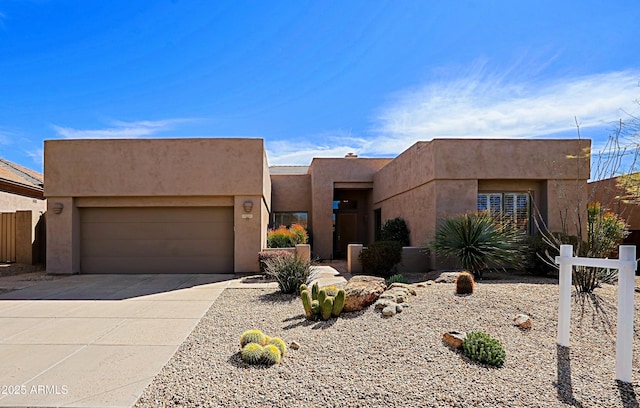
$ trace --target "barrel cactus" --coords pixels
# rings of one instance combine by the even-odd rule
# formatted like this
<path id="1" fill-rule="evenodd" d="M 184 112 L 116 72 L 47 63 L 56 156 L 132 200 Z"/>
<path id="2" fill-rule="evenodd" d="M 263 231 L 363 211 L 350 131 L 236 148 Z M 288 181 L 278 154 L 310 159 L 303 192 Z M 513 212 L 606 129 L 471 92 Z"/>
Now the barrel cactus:
<path id="1" fill-rule="evenodd" d="M 473 275 L 467 272 L 463 272 L 458 275 L 455 282 L 456 290 L 456 294 L 472 294 L 474 290 L 475 284 Z"/>
<path id="2" fill-rule="evenodd" d="M 275 345 L 280 351 L 282 356 L 285 356 L 287 352 L 287 347 L 286 343 L 280 338 L 278 337 L 274 337 L 270 340 L 269 344 Z"/>
<path id="3" fill-rule="evenodd" d="M 240 338 L 240 344 L 242 348 L 246 345 L 250 343 L 255 343 L 261 345 L 265 344 L 265 340 L 264 335 L 261 331 L 256 329 L 251 329 L 253 330 L 248 330 L 243 333 Z"/>
<path id="4" fill-rule="evenodd" d="M 263 354 L 263 348 L 260 344 L 254 343 L 248 343 L 242 348 L 241 353 L 241 357 L 243 361 L 249 364 L 257 364 L 261 362 Z"/>
<path id="5" fill-rule="evenodd" d="M 265 364 L 271 365 L 279 363 L 282 355 L 280 350 L 277 346 L 273 344 L 269 344 L 263 348 L 262 353 L 262 362 L 267 363 Z"/>

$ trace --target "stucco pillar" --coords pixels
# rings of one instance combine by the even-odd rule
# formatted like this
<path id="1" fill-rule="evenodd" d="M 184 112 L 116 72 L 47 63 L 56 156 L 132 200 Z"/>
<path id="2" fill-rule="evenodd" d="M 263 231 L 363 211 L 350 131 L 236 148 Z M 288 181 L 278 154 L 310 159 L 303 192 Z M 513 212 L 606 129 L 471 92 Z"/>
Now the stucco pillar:
<path id="1" fill-rule="evenodd" d="M 311 254 L 310 248 L 310 244 L 297 244 L 295 247 L 295 252 L 297 257 L 302 260 L 306 262 L 310 262 L 311 258 L 310 254 Z"/>
<path id="2" fill-rule="evenodd" d="M 261 250 L 264 239 L 266 225 L 263 221 L 264 215 L 262 196 L 234 196 L 234 203 L 234 273 L 259 272 L 258 254 Z"/>
<path id="3" fill-rule="evenodd" d="M 362 264 L 360 263 L 359 256 L 363 249 L 363 244 L 347 244 L 347 272 L 351 274 L 355 274 L 362 273 Z"/>
<path id="4" fill-rule="evenodd" d="M 46 234 L 47 248 L 46 246 L 47 262 L 47 272 L 51 274 L 71 274 L 80 272 L 80 229 L 79 210 L 75 207 L 73 198 L 69 197 L 49 197 L 47 203 L 47 211 L 46 215 L 47 221 Z"/>

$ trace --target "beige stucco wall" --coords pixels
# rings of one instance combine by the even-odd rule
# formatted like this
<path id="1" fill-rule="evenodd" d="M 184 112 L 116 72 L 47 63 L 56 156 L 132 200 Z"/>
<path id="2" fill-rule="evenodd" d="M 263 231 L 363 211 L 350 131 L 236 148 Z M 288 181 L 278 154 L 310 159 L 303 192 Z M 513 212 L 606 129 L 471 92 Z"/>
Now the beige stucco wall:
<path id="1" fill-rule="evenodd" d="M 308 221 L 311 225 L 311 177 L 309 174 L 303 174 L 281 175 L 275 174 L 271 176 L 272 190 L 272 212 L 308 212 L 310 217 Z"/>
<path id="2" fill-rule="evenodd" d="M 439 218 L 446 215 L 454 215 L 477 210 L 477 192 L 506 191 L 531 191 L 536 205 L 547 219 L 548 227 L 553 231 L 560 229 L 559 205 L 583 199 L 590 168 L 588 155 L 582 154 L 590 148 L 590 140 L 534 140 L 436 139 L 430 142 L 418 142 L 375 174 L 373 208 L 381 210 L 382 222 L 395 217 L 403 217 L 411 231 L 411 245 L 421 245 L 432 240 Z M 431 265 L 436 268 L 444 266 L 433 256 Z"/>
<path id="3" fill-rule="evenodd" d="M 46 200 L 42 200 L 23 196 L 2 191 L 0 191 L 0 212 L 14 212 L 20 210 L 30 210 L 39 216 L 39 215 L 43 214 L 46 208 Z"/>
<path id="4" fill-rule="evenodd" d="M 16 244 L 16 253 L 17 257 L 16 262 L 28 264 L 35 263 L 41 263 L 45 260 L 39 258 L 40 249 L 40 245 L 44 245 L 44 241 L 34 244 L 39 234 L 37 229 L 44 229 L 41 219 L 46 209 L 46 200 L 27 197 L 7 192 L 0 191 L 0 213 L 12 213 L 20 211 L 30 211 L 31 216 L 29 220 L 25 219 L 25 213 L 21 214 L 20 228 L 16 230 L 17 235 Z M 29 228 L 22 227 L 28 224 Z"/>
<path id="5" fill-rule="evenodd" d="M 375 173 L 381 168 L 391 161 L 391 159 L 345 158 L 314 158 L 309 169 L 311 180 L 312 198 L 311 207 L 313 215 L 312 227 L 313 235 L 313 255 L 328 259 L 332 257 L 333 247 L 333 223 L 332 219 L 333 211 L 333 195 L 335 183 L 348 183 L 349 188 L 357 188 L 360 182 L 363 188 L 371 188 Z"/>
<path id="6" fill-rule="evenodd" d="M 263 139 L 145 139 L 141 140 L 45 140 L 45 194 L 50 209 L 59 203 L 65 206 L 61 214 L 47 213 L 47 270 L 51 273 L 75 273 L 80 272 L 79 207 L 142 206 L 234 206 L 235 246 L 234 272 L 258 272 L 257 254 L 263 246 L 268 222 L 268 213 L 271 202 L 271 188 Z M 246 213 L 243 206 L 245 201 L 251 201 L 254 207 L 250 213 Z"/>

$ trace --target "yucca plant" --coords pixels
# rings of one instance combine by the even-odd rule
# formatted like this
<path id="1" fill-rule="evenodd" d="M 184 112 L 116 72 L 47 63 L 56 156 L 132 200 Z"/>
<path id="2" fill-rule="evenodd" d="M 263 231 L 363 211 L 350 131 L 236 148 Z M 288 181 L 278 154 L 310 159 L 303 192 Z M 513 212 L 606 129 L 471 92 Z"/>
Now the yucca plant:
<path id="1" fill-rule="evenodd" d="M 482 279 L 482 271 L 491 267 L 520 267 L 523 261 L 523 242 L 526 236 L 522 230 L 518 228 L 507 218 L 485 212 L 476 212 L 442 219 L 436 231 L 434 241 L 429 245 L 437 254 L 456 258 L 463 268 L 473 273 L 476 278 Z"/>

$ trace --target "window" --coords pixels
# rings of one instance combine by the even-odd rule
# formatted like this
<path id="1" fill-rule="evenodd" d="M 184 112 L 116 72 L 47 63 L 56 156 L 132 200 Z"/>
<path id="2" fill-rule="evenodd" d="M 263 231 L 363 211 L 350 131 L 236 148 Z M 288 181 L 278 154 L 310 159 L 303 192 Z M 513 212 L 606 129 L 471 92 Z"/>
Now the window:
<path id="1" fill-rule="evenodd" d="M 308 212 L 274 212 L 272 216 L 272 227 L 277 228 L 284 225 L 284 226 L 289 227 L 293 224 L 298 224 L 302 225 L 306 229 L 308 229 Z"/>
<path id="2" fill-rule="evenodd" d="M 478 193 L 478 211 L 489 211 L 495 214 L 501 214 L 512 219 L 519 227 L 526 231 L 529 231 L 529 221 L 530 215 L 529 206 L 529 193 L 508 193 Z"/>

